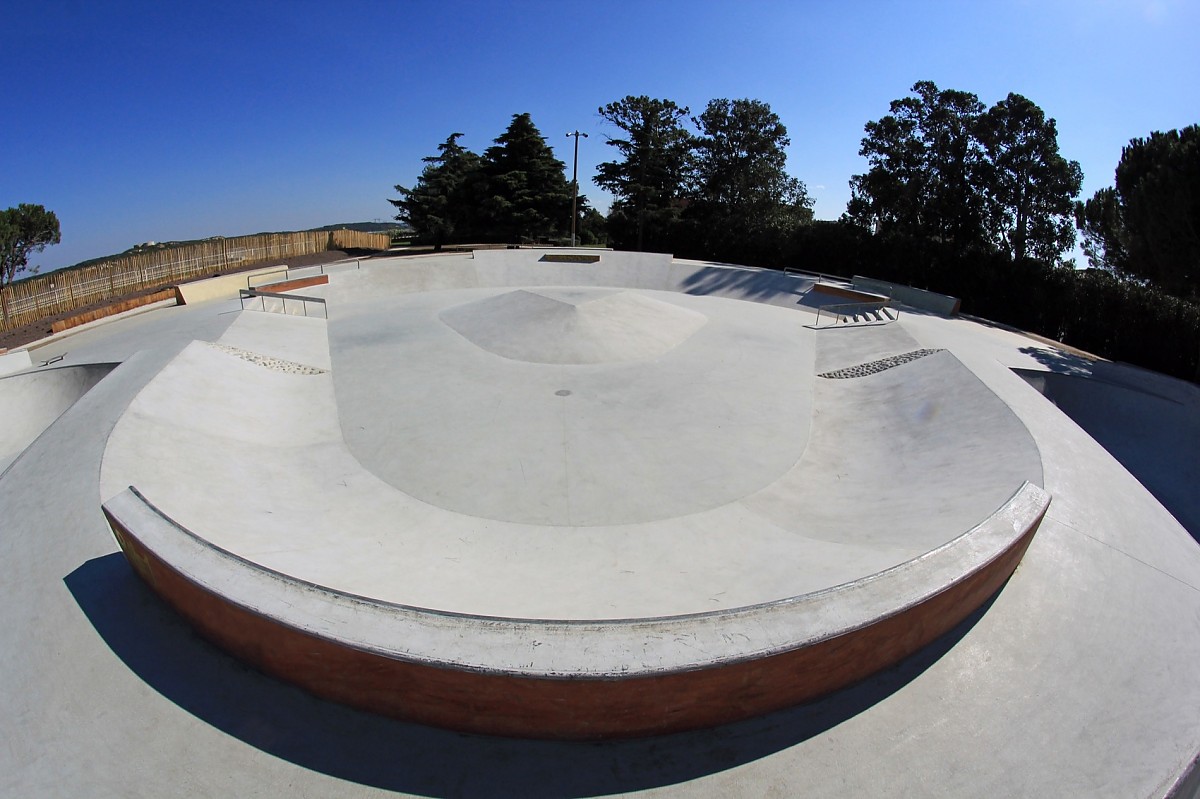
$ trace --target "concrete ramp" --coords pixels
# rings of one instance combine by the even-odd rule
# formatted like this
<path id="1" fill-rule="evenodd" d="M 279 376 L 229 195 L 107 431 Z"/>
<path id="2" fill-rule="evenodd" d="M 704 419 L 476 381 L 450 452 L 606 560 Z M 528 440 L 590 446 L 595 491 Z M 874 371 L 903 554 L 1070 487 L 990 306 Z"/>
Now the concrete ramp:
<path id="1" fill-rule="evenodd" d="M 4 471 L 20 454 L 31 443 L 64 412 L 97 383 L 111 372 L 118 364 L 105 363 L 51 368 L 0 379 L 0 447 L 0 474 Z"/>

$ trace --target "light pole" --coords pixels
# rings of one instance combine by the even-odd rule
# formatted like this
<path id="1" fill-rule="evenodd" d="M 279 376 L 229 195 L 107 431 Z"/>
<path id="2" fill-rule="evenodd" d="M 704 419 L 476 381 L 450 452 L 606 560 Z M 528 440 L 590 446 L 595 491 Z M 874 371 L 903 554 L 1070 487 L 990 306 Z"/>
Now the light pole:
<path id="1" fill-rule="evenodd" d="M 574 137 L 573 182 L 573 197 L 571 223 L 571 246 L 575 248 L 576 242 L 576 231 L 577 209 L 578 190 L 577 175 L 578 151 L 579 137 L 587 138 L 588 134 L 576 130 L 565 135 L 568 137 Z"/>

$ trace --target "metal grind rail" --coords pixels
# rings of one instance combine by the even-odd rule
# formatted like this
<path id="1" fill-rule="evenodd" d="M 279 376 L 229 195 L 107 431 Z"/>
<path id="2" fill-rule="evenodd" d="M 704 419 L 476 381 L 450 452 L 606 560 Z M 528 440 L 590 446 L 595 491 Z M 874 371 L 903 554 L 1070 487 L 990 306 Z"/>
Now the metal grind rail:
<path id="1" fill-rule="evenodd" d="M 305 276 L 331 274 L 342 271 L 361 270 L 361 258 L 356 258 L 304 266 L 285 266 L 286 280 Z"/>
<path id="2" fill-rule="evenodd" d="M 287 315 L 287 301 L 300 302 L 304 317 L 308 316 L 308 303 L 319 304 L 323 312 L 323 318 L 328 318 L 327 304 L 325 298 L 261 291 L 254 289 L 239 289 L 239 298 L 242 310 L 247 310 L 247 300 L 251 301 L 249 308 L 253 309 L 254 300 L 259 300 L 261 304 L 260 310 L 267 312 L 276 312 L 274 302 L 271 308 L 267 307 L 267 299 L 282 301 L 281 312 Z"/>

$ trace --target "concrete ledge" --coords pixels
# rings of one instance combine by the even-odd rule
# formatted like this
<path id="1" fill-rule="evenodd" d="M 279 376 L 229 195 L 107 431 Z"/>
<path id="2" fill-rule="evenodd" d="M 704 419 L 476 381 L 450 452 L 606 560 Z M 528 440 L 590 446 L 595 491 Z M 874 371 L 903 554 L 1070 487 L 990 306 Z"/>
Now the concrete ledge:
<path id="1" fill-rule="evenodd" d="M 885 302 L 889 299 L 887 295 L 858 290 L 833 284 L 818 282 L 813 285 L 811 291 L 861 302 Z"/>
<path id="2" fill-rule="evenodd" d="M 144 581 L 207 637 L 243 660 L 322 697 L 404 719 L 478 733 L 528 737 L 588 739 L 669 733 L 739 720 L 817 698 L 891 666 L 952 628 L 991 597 L 1013 573 L 1048 508 L 1050 496 L 1027 482 L 982 523 L 944 545 L 894 568 L 825 590 L 765 604 L 703 614 L 596 622 L 544 621 L 466 615 L 393 604 L 330 590 L 262 567 L 210 544 L 168 518 L 131 487 L 103 504 L 104 513 L 125 556 Z"/>
<path id="3" fill-rule="evenodd" d="M 325 285 L 329 283 L 329 275 L 322 274 L 314 276 L 294 279 L 285 281 L 253 286 L 256 290 L 272 292 L 282 292 L 319 285 Z"/>
<path id="4" fill-rule="evenodd" d="M 254 286 L 254 278 L 266 275 L 286 275 L 287 266 L 276 265 L 180 284 L 175 289 L 178 304 L 182 305 L 220 299 L 236 299 L 240 290 Z"/>
<path id="5" fill-rule="evenodd" d="M 542 262 L 553 263 L 579 263 L 583 264 L 600 262 L 601 258 L 600 255 L 592 254 L 549 253 L 538 259 Z"/>
<path id="6" fill-rule="evenodd" d="M 891 282 L 855 275 L 852 280 L 855 289 L 880 293 L 908 306 L 947 315 L 957 314 L 961 306 L 961 300 L 950 296 Z"/>
<path id="7" fill-rule="evenodd" d="M 116 303 L 69 317 L 52 323 L 51 330 L 54 334 L 113 316 L 117 316 L 126 312 L 166 301 L 177 301 L 177 295 L 175 289 L 167 289 L 140 297 Z"/>

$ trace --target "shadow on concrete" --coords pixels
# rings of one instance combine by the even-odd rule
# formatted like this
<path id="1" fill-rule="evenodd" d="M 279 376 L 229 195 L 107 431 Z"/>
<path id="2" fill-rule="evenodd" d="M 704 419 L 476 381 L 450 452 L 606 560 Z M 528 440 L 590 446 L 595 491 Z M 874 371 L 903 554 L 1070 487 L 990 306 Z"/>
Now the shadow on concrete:
<path id="1" fill-rule="evenodd" d="M 1032 358 L 1054 373 L 1087 377 L 1092 375 L 1097 362 L 1080 356 L 1074 355 L 1058 349 L 1047 349 L 1033 346 L 1019 347 L 1019 352 Z"/>
<path id="2" fill-rule="evenodd" d="M 1011 369 L 1068 416 L 1106 450 L 1156 498 L 1194 538 L 1200 543 L 1200 496 L 1195 489 L 1200 483 L 1200 407 L 1184 385 L 1172 386 L 1160 376 L 1113 364 L 1090 362 L 1069 354 L 1026 348 L 1022 349 L 1052 371 Z M 1175 388 L 1174 396 L 1163 393 Z"/>
<path id="3" fill-rule="evenodd" d="M 808 294 L 813 282 L 813 278 L 788 275 L 779 271 L 715 266 L 698 270 L 681 281 L 685 293 L 695 295 L 713 295 L 734 297 L 762 302 L 767 302 L 794 295 L 798 302 Z"/>
<path id="4" fill-rule="evenodd" d="M 527 797 L 592 796 L 672 785 L 739 766 L 808 740 L 863 712 L 911 682 L 955 646 L 990 607 L 991 600 L 953 630 L 908 659 L 866 681 L 811 704 L 704 731 L 635 740 L 586 743 L 530 741 L 466 735 L 388 719 L 321 700 L 250 669 L 197 636 L 136 577 L 119 552 L 89 560 L 65 578 L 64 583 L 101 637 L 134 673 L 165 698 L 214 727 L 266 753 L 330 776 L 374 787 L 437 797 L 464 795 Z"/>

